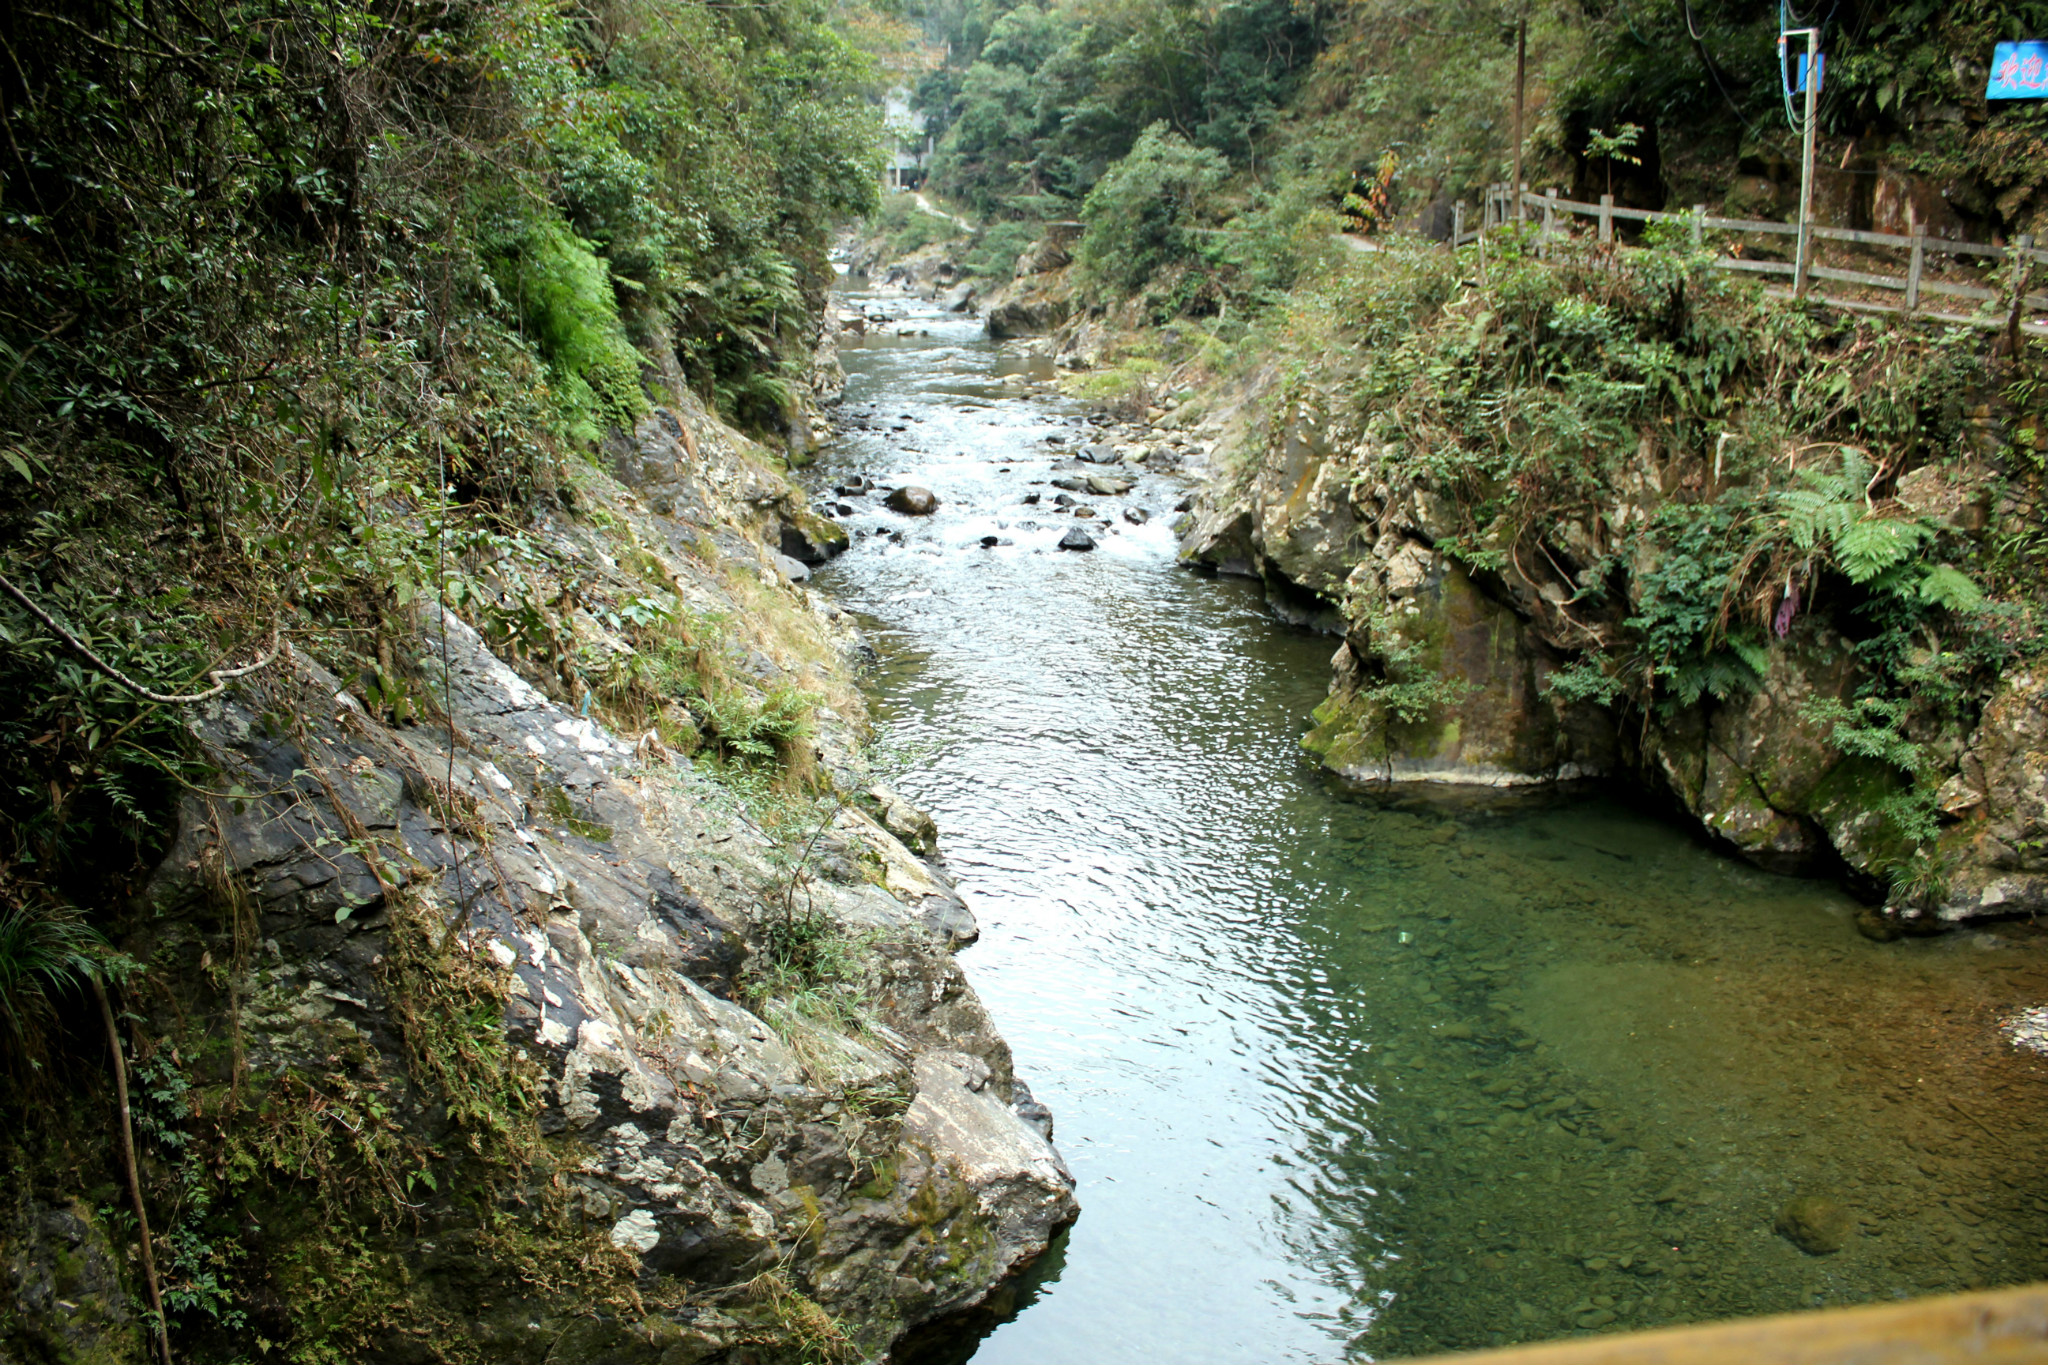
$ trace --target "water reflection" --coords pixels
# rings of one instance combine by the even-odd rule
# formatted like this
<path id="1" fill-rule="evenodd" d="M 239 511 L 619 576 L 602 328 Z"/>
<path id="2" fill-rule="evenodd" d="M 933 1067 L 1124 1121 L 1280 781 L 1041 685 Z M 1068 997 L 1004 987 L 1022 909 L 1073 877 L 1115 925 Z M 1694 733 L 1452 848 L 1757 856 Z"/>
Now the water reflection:
<path id="1" fill-rule="evenodd" d="M 1298 757 L 1295 741 L 1326 683 L 1331 641 L 1276 625 L 1247 584 L 1196 578 L 1172 567 L 1172 480 L 1144 473 L 1126 498 L 1095 498 L 1097 552 L 1053 548 L 1073 518 L 1021 502 L 1081 433 L 1079 412 L 1042 390 L 1043 362 L 999 353 L 972 323 L 924 312 L 846 351 L 851 428 L 816 475 L 827 484 L 854 470 L 937 491 L 941 513 L 918 521 L 859 502 L 856 548 L 820 578 L 869 619 L 885 660 L 876 683 L 887 742 L 919 755 L 901 785 L 939 818 L 946 857 L 984 925 L 966 963 L 1036 1091 L 1054 1110 L 1085 1210 L 1067 1245 L 979 1347 L 976 1361 L 1074 1365 L 1105 1359 L 1243 1362 L 1381 1356 L 2036 1277 L 2047 1205 L 2014 1158 L 2038 1111 L 2038 1070 L 2001 1052 L 1987 1020 L 2048 995 L 2031 930 L 1876 946 L 1853 935 L 1848 900 L 1824 886 L 1762 876 L 1611 800 L 1367 799 L 1325 779 Z M 1844 1251 L 1810 1257 L 1772 1229 L 1780 1208 L 1801 1193 L 1836 1201 L 1853 1221 Z M 1141 527 L 1117 519 L 1125 505 L 1155 514 Z"/>

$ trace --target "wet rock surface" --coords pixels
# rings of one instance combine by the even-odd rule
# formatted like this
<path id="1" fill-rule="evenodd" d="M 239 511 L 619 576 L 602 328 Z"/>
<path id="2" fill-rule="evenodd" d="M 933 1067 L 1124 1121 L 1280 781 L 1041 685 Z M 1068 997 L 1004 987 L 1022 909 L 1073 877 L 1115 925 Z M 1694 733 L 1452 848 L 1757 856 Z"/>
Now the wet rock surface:
<path id="1" fill-rule="evenodd" d="M 890 509 L 911 516 L 928 516 L 933 514 L 939 506 L 939 499 L 928 489 L 916 486 L 905 486 L 894 489 L 886 496 L 885 503 Z"/>

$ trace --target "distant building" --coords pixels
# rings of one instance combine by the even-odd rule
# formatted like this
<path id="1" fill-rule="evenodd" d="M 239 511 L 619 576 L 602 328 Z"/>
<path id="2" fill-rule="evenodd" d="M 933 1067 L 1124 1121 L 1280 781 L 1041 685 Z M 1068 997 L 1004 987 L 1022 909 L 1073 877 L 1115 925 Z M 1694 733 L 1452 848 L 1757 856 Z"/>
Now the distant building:
<path id="1" fill-rule="evenodd" d="M 908 89 L 899 87 L 886 94 L 884 101 L 884 125 L 890 148 L 884 172 L 883 189 L 891 191 L 915 190 L 923 184 L 934 140 L 928 133 L 925 115 L 911 108 Z"/>

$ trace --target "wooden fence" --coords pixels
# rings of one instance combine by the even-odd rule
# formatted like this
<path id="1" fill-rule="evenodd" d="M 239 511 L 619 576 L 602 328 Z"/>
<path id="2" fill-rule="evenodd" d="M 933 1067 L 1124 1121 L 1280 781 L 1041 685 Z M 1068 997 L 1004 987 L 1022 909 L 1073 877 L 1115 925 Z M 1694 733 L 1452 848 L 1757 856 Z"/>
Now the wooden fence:
<path id="1" fill-rule="evenodd" d="M 1897 275 L 1809 261 L 1803 280 L 1795 262 L 1758 259 L 1719 249 L 1711 265 L 1729 271 L 1791 278 L 1793 287 L 1772 292 L 1799 295 L 1829 306 L 1856 311 L 1904 315 L 1936 322 L 2048 336 L 2048 294 L 2027 292 L 2036 266 L 2048 262 L 2048 253 L 2023 234 L 2009 247 L 1957 241 L 1931 235 L 1919 224 L 1909 236 L 1807 224 L 1808 241 L 1901 255 L 1903 271 Z M 1799 224 L 1712 216 L 1703 204 L 1678 212 L 1626 208 L 1615 205 L 1610 194 L 1591 204 L 1562 198 L 1555 188 L 1539 194 L 1524 188 L 1520 197 L 1527 218 L 1538 226 L 1543 244 L 1574 236 L 1574 219 L 1591 220 L 1599 243 L 1615 242 L 1617 221 L 1674 223 L 1686 227 L 1695 248 L 1708 245 L 1708 234 L 1799 236 Z M 1488 186 L 1477 224 L 1470 222 L 1470 207 L 1462 200 L 1454 206 L 1451 242 L 1462 247 L 1514 219 L 1515 198 L 1509 185 Z M 1899 301 L 1813 292 L 1808 280 L 1846 284 L 1865 291 L 1901 294 Z M 1992 307 L 1971 313 L 1945 311 L 1929 303 L 1948 299 L 1968 300 Z M 2005 281 L 1983 281 L 1974 267 L 2008 263 Z"/>

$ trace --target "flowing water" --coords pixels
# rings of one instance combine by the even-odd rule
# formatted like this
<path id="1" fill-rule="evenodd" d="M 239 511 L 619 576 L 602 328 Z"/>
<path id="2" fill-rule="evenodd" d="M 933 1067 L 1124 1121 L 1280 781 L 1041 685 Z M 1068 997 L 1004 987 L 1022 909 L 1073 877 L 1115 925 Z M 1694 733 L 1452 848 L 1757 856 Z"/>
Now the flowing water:
<path id="1" fill-rule="evenodd" d="M 810 478 L 821 489 L 857 472 L 938 492 L 939 514 L 918 520 L 848 497 L 855 548 L 820 575 L 824 587 L 865 618 L 883 661 L 875 682 L 884 741 L 912 757 L 899 785 L 938 818 L 945 858 L 983 925 L 963 960 L 1057 1127 L 1084 1206 L 1080 1222 L 990 1320 L 942 1345 L 937 1356 L 987 1365 L 1364 1360 L 2014 1282 L 2048 1275 L 2048 1193 L 2033 1164 L 2048 1068 L 2002 1041 L 1998 1020 L 2048 998 L 2048 941 L 2024 924 L 1881 945 L 1854 932 L 1855 903 L 1828 884 L 1771 877 L 1719 855 L 1623 796 L 1578 794 L 1510 801 L 1349 791 L 1305 762 L 1295 743 L 1327 683 L 1332 642 L 1277 623 L 1252 585 L 1177 569 L 1168 524 L 1182 484 L 1148 473 L 1126 498 L 1097 498 L 1099 550 L 1054 548 L 1074 519 L 1049 506 L 1054 462 L 1087 434 L 1080 409 L 1046 390 L 1044 363 L 981 340 L 979 325 L 897 297 L 850 296 L 904 318 L 846 346 L 846 429 Z M 1804 1197 L 1811 1227 L 1842 1249 L 1810 1256 L 1777 1230 L 1783 1208 Z"/>

